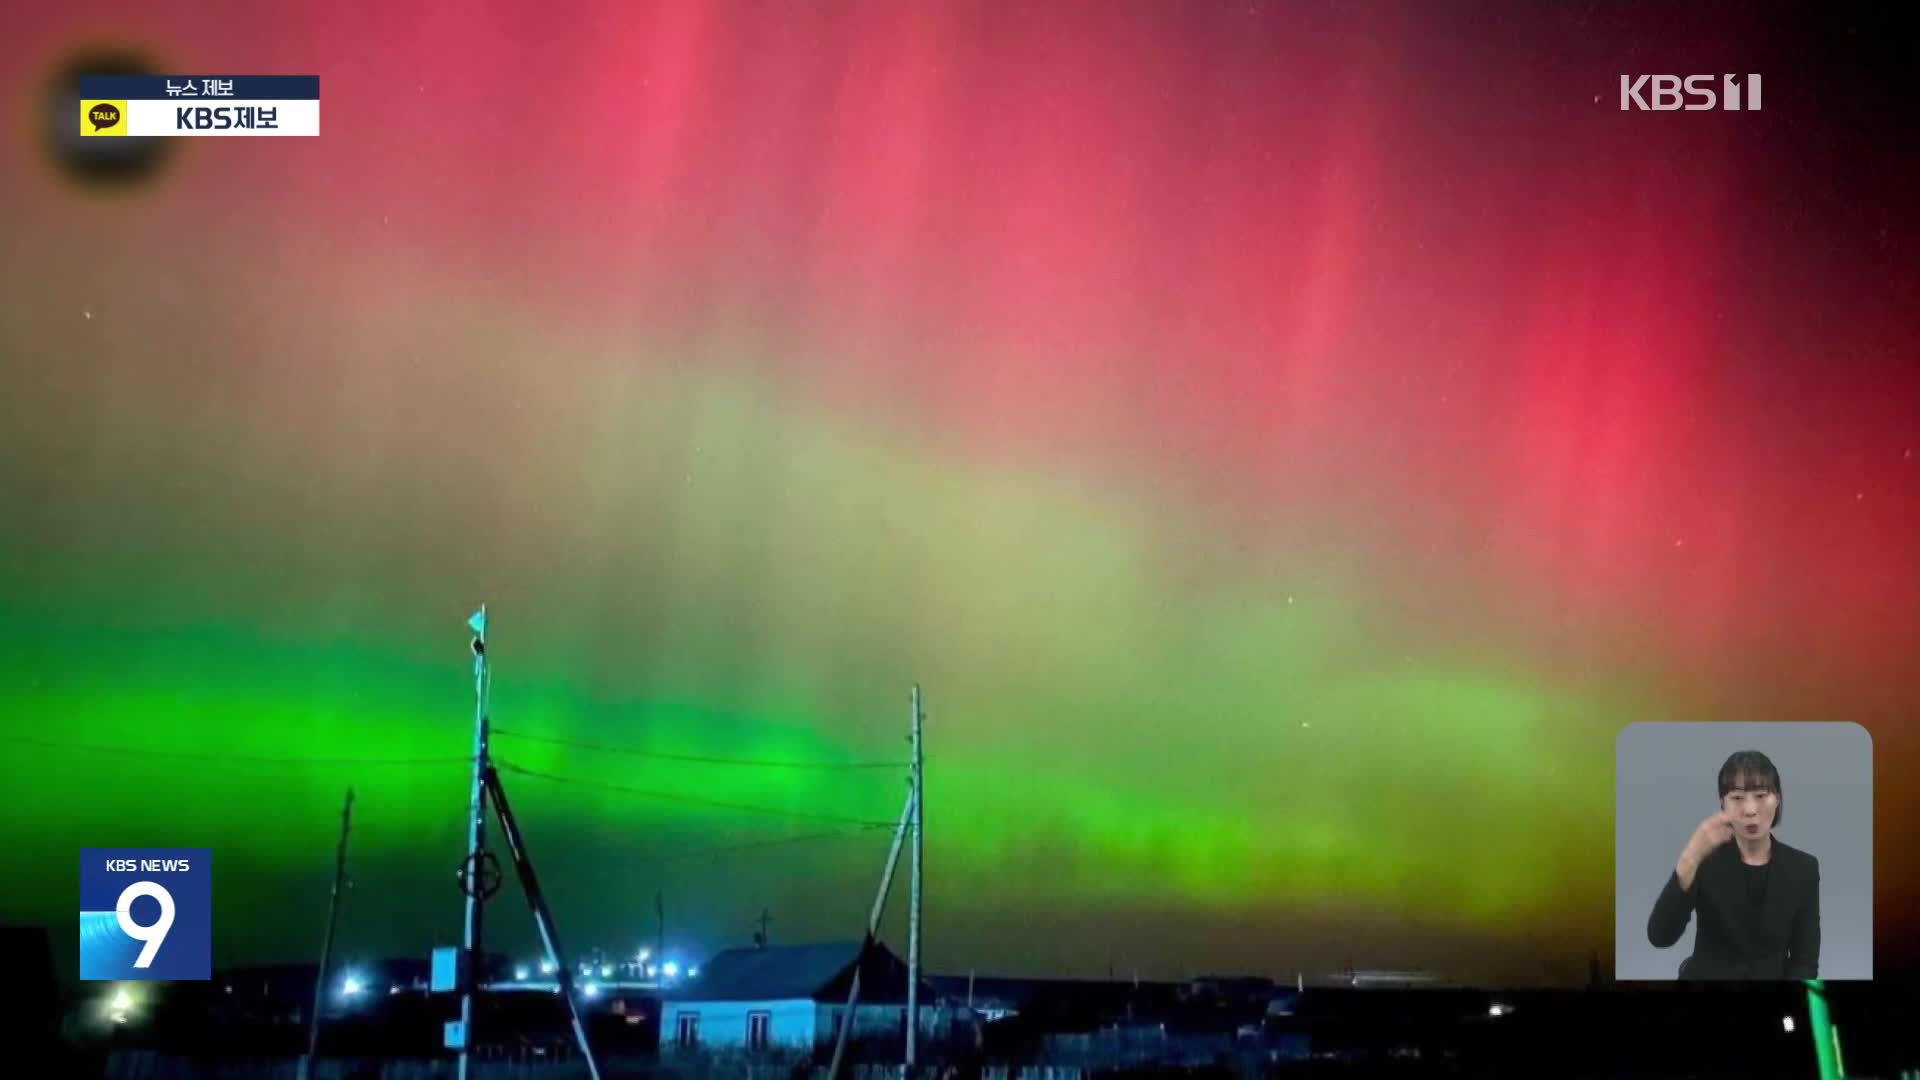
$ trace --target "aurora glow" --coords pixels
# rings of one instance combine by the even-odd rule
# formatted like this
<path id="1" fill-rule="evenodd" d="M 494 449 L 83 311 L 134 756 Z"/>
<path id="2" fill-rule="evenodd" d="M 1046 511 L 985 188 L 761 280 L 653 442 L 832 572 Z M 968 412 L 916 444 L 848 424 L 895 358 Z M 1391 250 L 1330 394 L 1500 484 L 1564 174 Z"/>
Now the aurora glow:
<path id="1" fill-rule="evenodd" d="M 234 2 L 175 16 L 128 4 L 20 12 L 0 52 L 17 88 L 100 27 L 194 69 L 321 73 L 324 136 L 190 145 L 153 190 L 105 201 L 64 191 L 12 113 L 0 167 L 10 226 L 0 238 L 0 596 L 0 735 L 209 754 L 369 758 L 459 757 L 472 719 L 463 619 L 482 600 L 497 617 L 495 717 L 506 728 L 688 754 L 845 761 L 904 758 L 908 685 L 928 690 L 928 963 L 1027 974 L 1430 966 L 1472 977 L 1579 979 L 1590 949 L 1610 956 L 1613 738 L 1637 719 L 1853 719 L 1874 733 L 1879 774 L 1896 777 L 1920 755 L 1920 386 L 1914 205 L 1867 135 L 1823 135 L 1786 64 L 1792 33 L 1676 19 L 1666 30 L 1715 71 L 1725 36 L 1747 41 L 1768 77 L 1768 110 L 1686 127 L 1600 106 L 1635 31 L 1539 10 L 1472 34 L 1437 7 L 1053 4 L 1012 17 L 989 5 L 582 5 L 583 16 L 453 16 L 430 6 L 274 15 Z M 217 962 L 306 956 L 317 941 L 341 789 L 358 789 L 346 956 L 416 953 L 457 936 L 462 766 L 291 766 L 155 760 L 0 744 L 0 775 L 20 819 L 0 919 L 70 923 L 72 849 L 91 843 L 215 848 Z M 653 891 L 666 890 L 673 939 L 709 949 L 744 941 L 765 906 L 781 940 L 846 936 L 869 904 L 883 833 L 664 865 L 642 858 L 819 828 L 509 776 L 570 945 L 651 945 Z M 501 738 L 498 755 L 526 768 L 720 800 L 891 821 L 900 776 L 682 766 Z M 1877 783 L 1879 940 L 1897 940 L 1920 901 L 1920 855 L 1896 842 L 1920 795 Z M 491 925 L 528 956 L 526 921 L 503 913 Z"/>

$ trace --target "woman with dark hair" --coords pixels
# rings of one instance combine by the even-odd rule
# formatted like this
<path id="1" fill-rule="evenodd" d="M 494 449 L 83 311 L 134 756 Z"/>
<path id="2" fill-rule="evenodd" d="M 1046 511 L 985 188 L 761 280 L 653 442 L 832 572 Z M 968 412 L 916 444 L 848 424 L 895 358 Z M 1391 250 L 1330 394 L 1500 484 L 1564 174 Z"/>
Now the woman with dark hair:
<path id="1" fill-rule="evenodd" d="M 1667 948 L 1679 941 L 1696 909 L 1700 916 L 1693 954 L 1680 965 L 1680 978 L 1709 980 L 1766 979 L 1809 979 L 1817 977 L 1820 942 L 1818 862 L 1816 858 L 1773 837 L 1782 817 L 1782 784 L 1775 765 L 1759 751 L 1741 751 L 1729 757 L 1718 775 L 1721 809 L 1701 823 L 1688 841 L 1649 918 L 1648 937 L 1653 946 Z"/>

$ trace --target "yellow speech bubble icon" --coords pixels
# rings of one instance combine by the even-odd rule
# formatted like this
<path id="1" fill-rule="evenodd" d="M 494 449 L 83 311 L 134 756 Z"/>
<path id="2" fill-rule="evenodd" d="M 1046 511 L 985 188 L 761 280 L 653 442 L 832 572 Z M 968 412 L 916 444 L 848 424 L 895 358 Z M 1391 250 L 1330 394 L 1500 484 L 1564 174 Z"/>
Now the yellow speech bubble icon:
<path id="1" fill-rule="evenodd" d="M 86 99 L 81 102 L 80 134 L 84 136 L 123 136 L 127 134 L 127 102 L 123 100 L 106 100 Z"/>

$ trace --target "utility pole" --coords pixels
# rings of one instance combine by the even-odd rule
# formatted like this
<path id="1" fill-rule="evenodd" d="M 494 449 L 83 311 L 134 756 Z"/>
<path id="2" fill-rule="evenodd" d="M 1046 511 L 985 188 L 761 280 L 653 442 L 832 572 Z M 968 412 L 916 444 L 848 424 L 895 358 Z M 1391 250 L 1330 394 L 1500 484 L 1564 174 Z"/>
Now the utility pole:
<path id="1" fill-rule="evenodd" d="M 475 1000 L 483 978 L 482 905 L 500 886 L 498 860 L 485 848 L 485 811 L 491 800 L 548 960 L 554 969 L 559 992 L 567 1003 L 576 1039 L 591 1080 L 600 1080 L 600 1072 L 586 1033 L 584 1020 L 554 919 L 540 886 L 522 834 L 488 750 L 490 678 L 488 651 L 487 612 L 484 604 L 467 622 L 472 631 L 476 697 L 473 786 L 470 798 L 468 859 L 461 870 L 462 888 L 467 898 L 463 953 L 466 969 L 461 978 L 461 1012 L 458 1067 L 458 1080 L 469 1080 L 474 1031 Z"/>
<path id="2" fill-rule="evenodd" d="M 912 719 L 912 780 L 913 786 L 912 867 L 909 935 L 909 982 L 907 990 L 908 1029 L 906 1035 L 906 1065 L 910 1069 L 916 1066 L 919 1019 L 918 996 L 921 967 L 921 948 L 923 909 L 924 781 L 923 711 L 921 689 L 916 682 L 911 693 Z"/>
<path id="3" fill-rule="evenodd" d="M 1831 1020 L 1824 979 L 1805 980 L 1808 996 L 1810 1034 L 1814 1043 L 1819 1080 L 1841 1080 L 1845 1075 L 1840 1053 L 1838 1032 Z"/>
<path id="4" fill-rule="evenodd" d="M 488 768 L 488 748 L 490 672 L 487 651 L 488 624 L 485 604 L 468 621 L 474 636 L 471 642 L 476 702 L 468 823 L 467 881 L 462 949 L 466 967 L 461 979 L 460 1042 L 456 1080 L 470 1080 L 471 1048 L 474 1042 L 475 990 L 483 974 L 483 890 L 480 886 L 485 849 L 485 775 Z"/>
<path id="5" fill-rule="evenodd" d="M 763 907 L 763 912 L 756 922 L 759 928 L 755 937 L 756 947 L 763 949 L 768 947 L 770 943 L 769 925 L 773 921 L 768 910 Z"/>
<path id="6" fill-rule="evenodd" d="M 523 892 L 533 913 L 537 930 L 548 958 L 554 963 L 558 985 L 568 1005 L 572 1026 L 591 1080 L 600 1080 L 600 1073 L 589 1043 L 579 1000 L 572 987 L 571 975 L 566 966 L 555 920 L 540 887 L 522 834 L 496 770 L 490 764 L 486 771 L 485 780 L 519 877 Z"/>
<path id="7" fill-rule="evenodd" d="M 318 1029 L 330 964 L 331 951 L 336 931 L 340 896 L 345 880 L 346 855 L 354 793 L 351 787 L 346 790 L 341 817 L 341 825 L 336 854 L 336 865 L 329 905 L 329 912 L 317 977 L 309 1026 L 309 1043 L 306 1054 L 301 1058 L 298 1074 L 301 1080 L 306 1080 L 310 1073 L 311 1063 L 317 1052 Z"/>
<path id="8" fill-rule="evenodd" d="M 656 897 L 657 931 L 656 950 L 654 962 L 663 969 L 667 961 L 665 945 L 664 895 L 663 890 L 657 890 Z"/>
<path id="9" fill-rule="evenodd" d="M 860 952 L 855 964 L 845 1011 L 835 1037 L 835 1046 L 828 1073 L 828 1080 L 839 1080 L 851 1030 L 855 1025 L 861 985 L 861 972 L 874 943 L 895 872 L 899 863 L 905 837 L 914 819 L 916 796 L 910 780 L 909 792 L 895 833 L 871 910 Z"/>

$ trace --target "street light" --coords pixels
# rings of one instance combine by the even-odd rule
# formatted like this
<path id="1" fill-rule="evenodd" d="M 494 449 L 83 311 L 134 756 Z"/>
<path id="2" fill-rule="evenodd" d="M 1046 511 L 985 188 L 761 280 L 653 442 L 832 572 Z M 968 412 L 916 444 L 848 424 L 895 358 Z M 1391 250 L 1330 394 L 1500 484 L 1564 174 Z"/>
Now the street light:
<path id="1" fill-rule="evenodd" d="M 542 960 L 540 964 L 540 970 L 543 975 L 550 975 L 554 973 L 556 968 L 554 963 L 550 960 Z"/>
<path id="2" fill-rule="evenodd" d="M 529 972 L 528 968 L 523 965 L 515 966 L 514 973 L 514 977 L 516 981 L 524 981 L 528 978 Z"/>
<path id="3" fill-rule="evenodd" d="M 361 993 L 364 989 L 364 985 L 360 979 L 353 975 L 347 975 L 343 981 L 341 991 L 343 997 L 352 997 Z"/>
<path id="4" fill-rule="evenodd" d="M 699 973 L 699 966 L 691 966 L 687 972 L 687 977 L 690 979 L 694 979 L 698 977 Z"/>
<path id="5" fill-rule="evenodd" d="M 600 992 L 598 984 L 590 982 L 583 986 L 583 995 L 589 999 L 597 998 Z"/>
<path id="6" fill-rule="evenodd" d="M 670 979 L 677 978 L 679 973 L 679 966 L 676 962 L 668 961 L 662 967 L 662 971 L 666 978 Z"/>
<path id="7" fill-rule="evenodd" d="M 1796 1028 L 1794 1018 L 1790 1015 L 1782 1016 L 1782 1027 L 1784 1032 L 1789 1033 L 1793 1033 Z"/>

